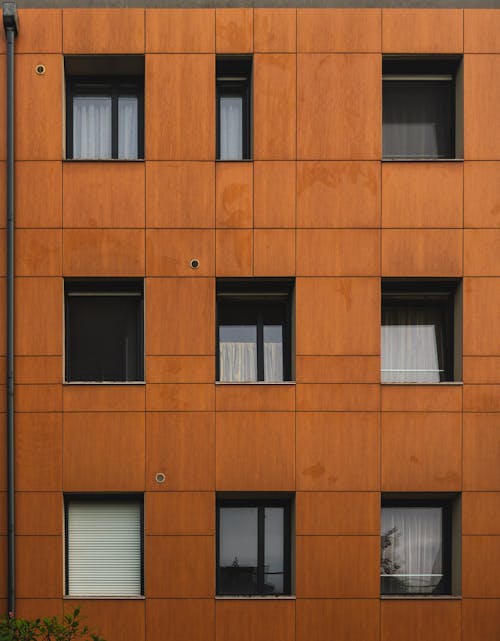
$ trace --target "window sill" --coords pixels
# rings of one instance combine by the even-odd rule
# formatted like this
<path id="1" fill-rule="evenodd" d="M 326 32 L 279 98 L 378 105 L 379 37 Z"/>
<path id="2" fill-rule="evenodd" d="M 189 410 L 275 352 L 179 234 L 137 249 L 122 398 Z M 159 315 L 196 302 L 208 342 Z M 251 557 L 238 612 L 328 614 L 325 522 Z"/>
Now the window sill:
<path id="1" fill-rule="evenodd" d="M 218 163 L 253 163 L 255 159 L 251 158 L 245 158 L 243 159 L 216 159 L 215 162 Z"/>
<path id="2" fill-rule="evenodd" d="M 442 382 L 381 382 L 380 384 L 384 386 L 441 386 L 439 387 L 446 386 L 463 386 L 463 381 L 444 381 Z"/>
<path id="3" fill-rule="evenodd" d="M 63 600 L 140 600 L 145 600 L 145 595 L 129 596 L 101 596 L 97 595 L 93 596 L 68 595 L 67 595 L 63 595 Z"/>
<path id="4" fill-rule="evenodd" d="M 462 596 L 458 595 L 400 595 L 381 595 L 380 598 L 382 600 L 435 600 L 462 600 Z"/>
<path id="5" fill-rule="evenodd" d="M 126 386 L 131 386 L 135 385 L 142 386 L 146 385 L 146 381 L 64 381 L 62 385 L 71 386 L 75 386 L 104 385 L 108 386 L 111 385 L 115 386 L 119 385 Z"/>
<path id="6" fill-rule="evenodd" d="M 215 598 L 217 600 L 296 600 L 296 596 L 292 595 L 216 595 Z"/>
<path id="7" fill-rule="evenodd" d="M 278 382 L 258 381 L 250 381 L 246 382 L 234 381 L 215 381 L 215 385 L 227 386 L 225 385 L 234 386 L 232 385 L 239 386 L 245 385 L 260 386 L 284 386 L 295 386 L 297 382 L 293 381 L 282 381 Z"/>
<path id="8" fill-rule="evenodd" d="M 62 158 L 63 162 L 72 163 L 145 163 L 145 158 L 129 159 L 106 158 L 100 159 L 95 159 L 89 158 L 83 159 L 78 159 Z"/>
<path id="9" fill-rule="evenodd" d="M 443 163 L 448 163 L 452 162 L 459 163 L 463 163 L 465 159 L 461 158 L 406 158 L 386 157 L 382 157 L 382 162 L 397 163 L 401 162 L 406 163 Z"/>

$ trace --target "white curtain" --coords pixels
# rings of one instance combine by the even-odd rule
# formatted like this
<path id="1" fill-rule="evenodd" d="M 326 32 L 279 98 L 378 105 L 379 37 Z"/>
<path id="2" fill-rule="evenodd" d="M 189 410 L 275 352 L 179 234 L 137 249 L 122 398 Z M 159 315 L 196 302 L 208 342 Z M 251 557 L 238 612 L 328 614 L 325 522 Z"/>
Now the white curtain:
<path id="1" fill-rule="evenodd" d="M 395 508 L 382 508 L 381 528 L 382 536 L 389 545 L 382 544 L 382 563 L 381 576 L 386 580 L 390 576 L 396 591 L 429 593 L 433 591 L 442 579 L 443 575 L 442 558 L 442 511 L 441 507 Z"/>
<path id="2" fill-rule="evenodd" d="M 265 342 L 264 349 L 264 377 L 266 382 L 279 382 L 283 381 L 283 348 L 282 343 L 274 342 Z"/>
<path id="3" fill-rule="evenodd" d="M 73 100 L 73 158 L 78 159 L 107 159 L 112 157 L 111 107 L 111 98 L 104 96 L 75 96 Z"/>
<path id="4" fill-rule="evenodd" d="M 121 96 L 118 100 L 118 158 L 123 159 L 138 159 L 138 101 L 136 96 Z"/>
<path id="5" fill-rule="evenodd" d="M 221 96 L 220 103 L 220 160 L 241 160 L 243 156 L 242 129 L 243 125 L 242 121 L 243 113 L 243 102 L 242 97 L 234 96 Z"/>
<path id="6" fill-rule="evenodd" d="M 257 380 L 257 357 L 256 344 L 251 342 L 220 342 L 219 346 L 220 356 L 220 380 L 227 382 L 253 382 Z"/>
<path id="7" fill-rule="evenodd" d="M 382 383 L 393 382 L 439 382 L 441 378 L 441 371 L 439 361 L 437 322 L 433 310 L 396 308 L 384 310 L 383 314 L 381 334 L 381 379 Z"/>

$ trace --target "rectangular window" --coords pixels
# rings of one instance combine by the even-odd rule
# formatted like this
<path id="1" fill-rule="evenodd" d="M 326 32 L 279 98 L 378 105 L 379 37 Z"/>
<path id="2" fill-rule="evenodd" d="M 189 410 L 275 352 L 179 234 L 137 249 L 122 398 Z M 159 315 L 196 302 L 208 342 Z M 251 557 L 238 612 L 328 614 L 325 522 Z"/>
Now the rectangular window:
<path id="1" fill-rule="evenodd" d="M 381 376 L 381 383 L 436 383 L 455 380 L 454 355 L 457 332 L 454 327 L 458 324 L 457 281 L 417 280 L 394 281 L 384 280 L 382 284 Z"/>
<path id="2" fill-rule="evenodd" d="M 291 555 L 290 532 L 291 525 L 289 500 L 226 500 L 218 500 L 217 509 L 217 595 L 282 595 L 291 593 Z"/>
<path id="3" fill-rule="evenodd" d="M 218 356 L 218 380 L 225 382 L 279 382 L 291 380 L 291 305 L 293 289 L 293 280 L 259 280 L 249 279 L 241 281 L 227 280 L 217 282 L 217 334 Z"/>
<path id="4" fill-rule="evenodd" d="M 434 595 L 451 594 L 452 542 L 452 528 L 451 503 L 445 500 L 399 499 L 382 501 L 381 528 L 381 593 L 387 595 Z"/>
<path id="5" fill-rule="evenodd" d="M 115 382 L 142 381 L 144 377 L 143 301 L 143 280 L 111 280 L 101 279 L 83 280 L 65 281 L 65 364 L 66 368 L 65 381 L 70 382 Z"/>
<path id="6" fill-rule="evenodd" d="M 143 498 L 118 495 L 98 496 L 65 496 L 66 578 L 66 594 L 71 596 L 114 597 L 136 596 L 143 595 Z"/>
<path id="7" fill-rule="evenodd" d="M 132 160 L 144 157 L 144 85 L 143 58 L 139 56 L 85 56 L 65 58 L 66 78 L 66 155 L 69 159 L 92 160 L 104 160 L 109 159 Z"/>
<path id="8" fill-rule="evenodd" d="M 242 160 L 251 158 L 251 84 L 252 58 L 230 57 L 217 57 L 216 66 L 217 120 L 217 145 L 216 156 L 218 160 Z"/>
<path id="9" fill-rule="evenodd" d="M 415 57 L 404 59 L 386 56 L 383 61 L 383 157 L 395 159 L 444 159 L 456 157 L 456 110 L 457 94 L 455 81 L 459 62 L 456 58 L 439 57 L 424 59 Z"/>

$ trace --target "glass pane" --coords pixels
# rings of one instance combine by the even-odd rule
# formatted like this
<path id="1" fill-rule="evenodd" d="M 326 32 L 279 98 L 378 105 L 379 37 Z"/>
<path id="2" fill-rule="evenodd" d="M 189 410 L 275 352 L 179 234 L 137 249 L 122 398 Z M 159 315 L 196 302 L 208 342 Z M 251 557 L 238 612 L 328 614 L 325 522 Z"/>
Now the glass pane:
<path id="1" fill-rule="evenodd" d="M 243 158 L 243 100 L 241 96 L 220 96 L 220 160 L 239 160 Z"/>
<path id="2" fill-rule="evenodd" d="M 442 508 L 438 507 L 392 508 L 382 508 L 381 567 L 381 591 L 385 594 L 438 594 L 444 592 L 443 579 L 442 522 Z"/>
<path id="3" fill-rule="evenodd" d="M 120 96 L 118 100 L 118 157 L 121 159 L 138 159 L 138 100 L 136 96 Z"/>
<path id="4" fill-rule="evenodd" d="M 220 381 L 233 382 L 252 382 L 257 380 L 257 329 L 255 325 L 220 325 L 219 330 L 220 375 Z"/>
<path id="5" fill-rule="evenodd" d="M 219 584 L 218 588 L 219 594 L 257 594 L 258 538 L 258 509 L 254 507 L 238 507 L 236 508 L 220 508 L 219 515 Z"/>
<path id="6" fill-rule="evenodd" d="M 265 520 L 264 564 L 264 590 L 265 594 L 275 593 L 280 594 L 284 592 L 284 509 L 280 507 L 264 509 Z"/>
<path id="7" fill-rule="evenodd" d="M 111 105 L 111 97 L 103 96 L 74 96 L 73 101 L 73 158 L 78 159 L 110 159 L 112 154 Z"/>
<path id="8" fill-rule="evenodd" d="M 442 314 L 440 310 L 431 308 L 390 307 L 382 309 L 381 347 L 382 351 L 381 366 L 381 382 L 438 382 L 445 379 L 443 352 L 443 337 Z"/>
<path id="9" fill-rule="evenodd" d="M 277 382 L 283 381 L 283 329 L 281 325 L 264 325 L 264 381 Z"/>
<path id="10" fill-rule="evenodd" d="M 426 158 L 448 158 L 452 156 L 452 93 L 453 83 L 449 81 L 395 81 L 385 80 L 383 84 L 383 155 L 387 157 Z"/>

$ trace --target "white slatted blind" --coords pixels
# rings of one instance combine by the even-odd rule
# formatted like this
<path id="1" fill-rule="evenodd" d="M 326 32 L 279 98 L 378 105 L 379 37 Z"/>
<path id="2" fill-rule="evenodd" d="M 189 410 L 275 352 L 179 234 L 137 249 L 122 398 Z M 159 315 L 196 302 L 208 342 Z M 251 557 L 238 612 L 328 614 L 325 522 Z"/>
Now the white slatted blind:
<path id="1" fill-rule="evenodd" d="M 67 550 L 68 594 L 78 596 L 135 596 L 141 594 L 141 506 L 140 502 L 118 501 L 91 501 L 74 500 L 68 503 L 67 514 Z"/>

